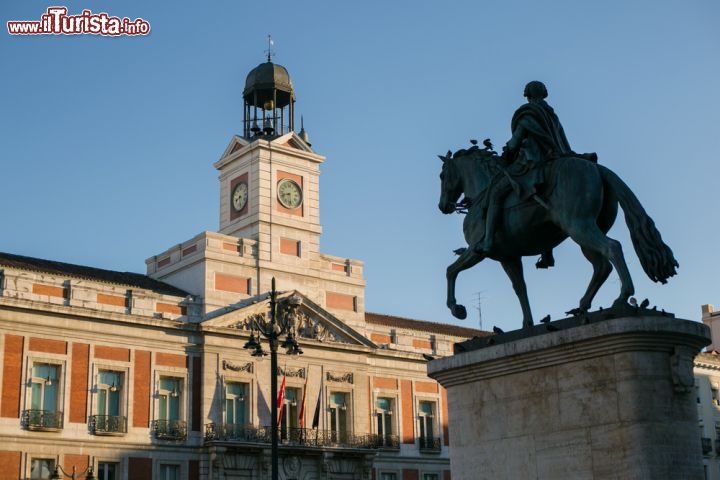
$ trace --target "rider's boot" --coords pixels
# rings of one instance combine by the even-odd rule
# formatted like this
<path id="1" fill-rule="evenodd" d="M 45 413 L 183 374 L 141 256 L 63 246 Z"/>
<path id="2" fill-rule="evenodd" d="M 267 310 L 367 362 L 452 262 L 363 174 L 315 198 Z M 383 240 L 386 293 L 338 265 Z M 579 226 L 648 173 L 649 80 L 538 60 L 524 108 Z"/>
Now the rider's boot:
<path id="1" fill-rule="evenodd" d="M 502 206 L 500 202 L 495 202 L 491 201 L 489 205 L 486 217 L 486 223 L 485 234 L 482 240 L 476 243 L 473 247 L 474 253 L 487 254 L 492 250 L 495 231 L 495 228 L 499 220 L 499 217 L 502 211 Z"/>
<path id="2" fill-rule="evenodd" d="M 540 259 L 535 263 L 536 268 L 541 269 L 546 269 L 554 266 L 555 262 L 552 249 L 542 252 Z"/>

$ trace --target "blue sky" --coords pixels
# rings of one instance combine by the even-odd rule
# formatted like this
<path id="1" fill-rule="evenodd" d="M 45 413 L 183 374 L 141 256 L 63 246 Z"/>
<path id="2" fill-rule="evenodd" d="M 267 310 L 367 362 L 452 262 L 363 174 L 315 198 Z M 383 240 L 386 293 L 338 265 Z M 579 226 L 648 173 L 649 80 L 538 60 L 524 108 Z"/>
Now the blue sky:
<path id="1" fill-rule="evenodd" d="M 720 302 L 717 286 L 719 223 L 717 217 L 720 57 L 720 3 L 711 0 L 675 1 L 540 2 L 536 1 L 436 2 L 287 2 L 257 3 L 217 0 L 201 7 L 198 2 L 68 2 L 70 14 L 89 8 L 114 15 L 148 19 L 153 29 L 149 37 L 121 38 L 0 35 L 2 114 L 0 118 L 0 160 L 2 167 L 2 251 L 114 269 L 144 272 L 144 259 L 205 230 L 218 229 L 218 176 L 212 167 L 234 133 L 241 131 L 242 93 L 246 73 L 263 60 L 266 34 L 274 35 L 277 62 L 288 68 L 298 96 L 297 112 L 303 116 L 315 150 L 327 156 L 321 178 L 322 251 L 366 261 L 366 308 L 371 311 L 477 327 L 477 313 L 472 307 L 467 321 L 455 322 L 445 308 L 445 266 L 453 260 L 452 250 L 463 245 L 460 215 L 443 216 L 438 210 L 440 153 L 468 145 L 468 139 L 491 137 L 497 146 L 508 140 L 511 114 L 522 102 L 523 85 L 534 78 L 544 81 L 575 151 L 598 151 L 602 163 L 617 172 L 637 194 L 680 261 L 679 275 L 663 287 L 644 277 L 621 216 L 610 235 L 622 240 L 638 296 L 689 319 L 700 319 L 700 304 Z M 576 305 L 590 278 L 591 267 L 569 240 L 556 250 L 556 269 L 536 272 L 533 257 L 525 260 L 528 287 L 536 319 L 548 313 L 557 318 Z M 470 308 L 481 291 L 484 326 L 520 327 L 520 309 L 507 279 L 498 264 L 486 261 L 458 277 L 458 299 Z M 38 19 L 50 4 L 33 1 L 4 2 L 0 8 L 3 26 L 7 20 Z M 614 273 L 600 292 L 596 306 L 610 304 L 619 287 Z"/>

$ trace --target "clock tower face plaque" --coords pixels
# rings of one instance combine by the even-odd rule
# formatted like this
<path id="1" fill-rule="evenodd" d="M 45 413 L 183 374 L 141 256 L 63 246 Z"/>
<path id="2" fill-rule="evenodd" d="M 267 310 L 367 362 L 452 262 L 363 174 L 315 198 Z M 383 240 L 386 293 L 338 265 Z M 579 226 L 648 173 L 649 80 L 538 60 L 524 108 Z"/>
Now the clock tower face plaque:
<path id="1" fill-rule="evenodd" d="M 278 200 L 281 204 L 281 205 L 290 210 L 297 209 L 302 204 L 303 198 L 303 193 L 301 187 L 293 180 L 289 178 L 284 178 L 278 182 L 278 186 L 277 190 L 278 194 Z"/>
<path id="2" fill-rule="evenodd" d="M 234 220 L 248 214 L 248 202 L 249 190 L 248 173 L 244 173 L 231 181 L 229 193 L 230 220 Z"/>

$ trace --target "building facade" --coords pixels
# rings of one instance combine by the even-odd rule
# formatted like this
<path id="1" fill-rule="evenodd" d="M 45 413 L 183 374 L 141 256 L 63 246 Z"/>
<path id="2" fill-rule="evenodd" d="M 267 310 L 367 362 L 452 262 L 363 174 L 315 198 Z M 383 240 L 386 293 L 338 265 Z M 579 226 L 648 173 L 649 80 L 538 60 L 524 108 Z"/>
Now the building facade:
<path id="1" fill-rule="evenodd" d="M 49 478 L 57 466 L 81 472 L 90 466 L 101 480 L 265 479 L 270 473 L 271 374 L 285 385 L 280 418 L 280 476 L 288 480 L 445 480 L 449 479 L 446 391 L 426 375 L 426 355 L 439 356 L 452 353 L 452 343 L 485 333 L 476 330 L 365 312 L 363 262 L 320 253 L 319 174 L 325 158 L 313 151 L 305 130 L 294 132 L 294 92 L 287 70 L 269 60 L 250 72 L 246 81 L 243 135 L 233 136 L 215 167 L 219 172 L 219 231 L 203 232 L 146 260 L 147 275 L 118 272 L 0 253 L 0 456 L 0 479 Z M 278 371 L 271 372 L 270 361 L 243 348 L 253 335 L 254 325 L 268 318 L 271 279 L 277 282 L 280 303 L 290 305 L 284 318 L 300 343 L 303 355 L 280 355 Z"/>

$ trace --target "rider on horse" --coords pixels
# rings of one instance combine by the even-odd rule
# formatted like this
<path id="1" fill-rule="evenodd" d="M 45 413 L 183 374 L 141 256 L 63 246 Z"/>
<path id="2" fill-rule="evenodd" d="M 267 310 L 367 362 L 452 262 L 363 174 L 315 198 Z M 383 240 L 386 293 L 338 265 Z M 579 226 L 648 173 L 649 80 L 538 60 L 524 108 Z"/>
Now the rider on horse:
<path id="1" fill-rule="evenodd" d="M 511 124 L 512 136 L 503 149 L 502 160 L 508 166 L 506 175 L 497 177 L 497 181 L 489 187 L 488 206 L 484 239 L 473 247 L 477 253 L 487 253 L 492 250 L 495 231 L 501 215 L 505 198 L 520 185 L 510 177 L 524 177 L 521 183 L 525 188 L 520 193 L 521 200 L 536 195 L 536 188 L 544 183 L 544 166 L 547 161 L 565 156 L 576 156 L 596 161 L 596 154 L 577 154 L 572 151 L 561 124 L 552 107 L 544 101 L 548 94 L 544 84 L 539 81 L 532 81 L 525 86 L 524 95 L 529 101 L 517 109 L 513 116 Z M 547 250 L 536 264 L 537 268 L 547 268 L 554 265 L 552 250 Z"/>

